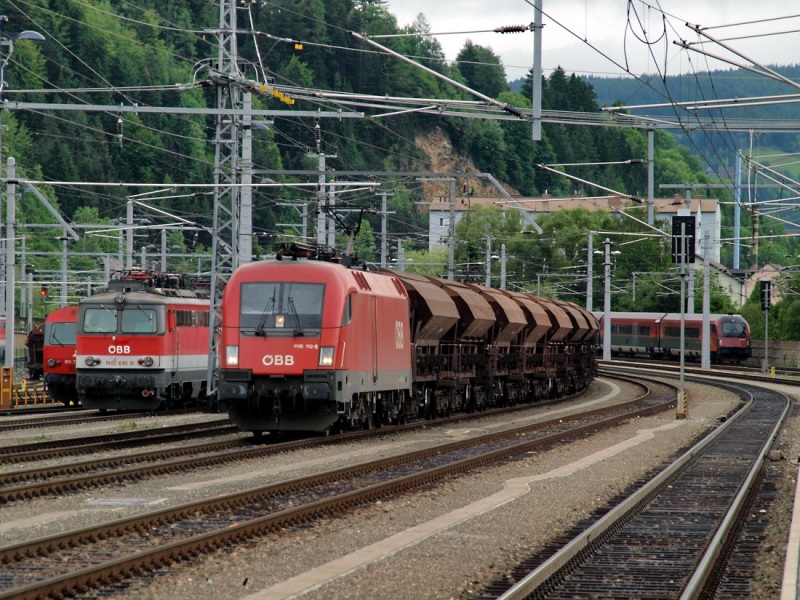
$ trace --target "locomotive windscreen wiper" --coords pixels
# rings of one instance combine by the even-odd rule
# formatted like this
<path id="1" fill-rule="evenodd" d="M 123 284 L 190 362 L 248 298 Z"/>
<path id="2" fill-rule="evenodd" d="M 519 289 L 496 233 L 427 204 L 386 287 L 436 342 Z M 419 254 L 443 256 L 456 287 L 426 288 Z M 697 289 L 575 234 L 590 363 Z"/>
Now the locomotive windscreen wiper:
<path id="1" fill-rule="evenodd" d="M 294 336 L 304 336 L 304 332 L 302 328 L 298 314 L 293 300 L 291 296 L 288 299 L 288 304 L 292 312 L 292 314 L 295 319 L 296 326 L 294 330 Z"/>
<path id="2" fill-rule="evenodd" d="M 269 300 L 262 313 L 259 321 L 254 333 L 258 336 L 265 336 L 266 334 L 265 329 L 266 321 L 269 315 L 274 304 L 275 300 L 274 296 L 269 299 Z"/>

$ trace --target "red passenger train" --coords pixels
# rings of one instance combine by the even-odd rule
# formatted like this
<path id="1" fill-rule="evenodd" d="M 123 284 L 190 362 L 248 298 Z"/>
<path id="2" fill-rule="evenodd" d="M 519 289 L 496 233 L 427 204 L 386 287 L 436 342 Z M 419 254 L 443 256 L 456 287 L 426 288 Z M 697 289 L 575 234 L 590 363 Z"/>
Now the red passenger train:
<path id="1" fill-rule="evenodd" d="M 680 354 L 680 335 L 681 317 L 680 313 L 611 312 L 611 353 L 618 355 L 643 355 L 662 358 L 678 358 Z M 710 357 L 712 362 L 727 362 L 738 363 L 750 358 L 752 353 L 749 323 L 740 315 L 726 314 L 713 314 L 709 316 L 710 330 Z M 700 358 L 702 349 L 702 314 L 684 314 L 684 345 L 686 358 Z M 599 344 L 602 348 L 602 337 L 604 330 L 604 312 L 594 312 L 600 323 L 600 339 Z"/>
<path id="2" fill-rule="evenodd" d="M 77 391 L 83 406 L 87 408 L 133 410 L 158 409 L 161 405 L 174 406 L 206 400 L 209 342 L 209 289 L 181 275 L 131 271 L 110 282 L 106 291 L 81 300 L 78 313 L 76 343 Z"/>
<path id="3" fill-rule="evenodd" d="M 388 270 L 370 271 L 318 260 L 312 248 L 288 243 L 279 250 L 278 260 L 241 265 L 228 281 L 223 295 L 218 400 L 236 426 L 256 433 L 288 430 L 326 432 L 443 415 L 456 411 L 475 411 L 501 405 L 567 395 L 585 388 L 595 376 L 595 336 L 599 325 L 593 316 L 575 305 L 522 294 Z"/>

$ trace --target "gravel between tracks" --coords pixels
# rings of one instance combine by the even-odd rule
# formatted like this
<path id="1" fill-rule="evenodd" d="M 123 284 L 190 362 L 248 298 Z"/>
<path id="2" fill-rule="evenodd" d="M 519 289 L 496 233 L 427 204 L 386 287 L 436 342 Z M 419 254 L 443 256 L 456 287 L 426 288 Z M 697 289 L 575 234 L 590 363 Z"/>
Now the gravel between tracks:
<path id="1" fill-rule="evenodd" d="M 273 536 L 175 565 L 127 588 L 84 597 L 110 597 L 141 600 L 190 600 L 283 597 L 258 593 L 266 588 L 393 535 L 418 526 L 500 491 L 508 479 L 548 474 L 636 435 L 639 431 L 663 428 L 639 445 L 560 477 L 546 477 L 531 483 L 529 494 L 441 531 L 382 560 L 374 561 L 303 596 L 310 600 L 385 598 L 398 599 L 465 599 L 542 547 L 547 540 L 561 533 L 683 447 L 739 403 L 731 393 L 688 383 L 689 419 L 677 421 L 671 412 L 626 423 L 622 426 L 525 459 L 479 470 L 468 476 L 355 511 L 350 515 L 282 535 Z M 121 488 L 112 488 L 51 500 L 44 499 L 4 508 L 5 516 L 20 519 L 46 511 L 64 511 L 65 518 L 0 533 L 23 537 L 85 525 L 107 516 L 86 507 L 106 497 L 151 498 L 167 503 L 226 492 L 241 484 L 232 479 L 215 486 L 191 490 L 191 482 L 221 476 L 217 470 L 202 470 L 190 474 L 162 477 Z M 778 494 L 753 598 L 775 598 L 779 594 L 789 519 L 791 514 L 800 448 L 800 425 L 794 416 L 776 444 L 787 459 L 770 463 L 778 479 Z M 227 476 L 242 475 L 241 486 L 300 475 L 304 469 L 266 476 L 251 465 L 233 465 L 220 470 Z M 471 434 L 462 430 L 432 430 L 409 436 L 412 444 L 402 446 L 402 451 L 431 439 Z M 343 453 L 340 446 L 309 453 L 300 453 L 268 459 L 270 464 L 319 459 L 319 454 Z M 610 386 L 599 380 L 575 405 L 607 394 Z M 117 517 L 151 508 L 122 503 L 114 507 Z M 471 431 L 493 429 L 493 421 L 487 419 L 469 427 Z M 176 496 L 166 490 L 184 483 L 190 490 Z M 368 443 L 384 447 L 387 440 Z M 329 463 L 328 468 L 339 466 L 339 460 Z M 541 408 L 542 415 L 554 409 Z"/>

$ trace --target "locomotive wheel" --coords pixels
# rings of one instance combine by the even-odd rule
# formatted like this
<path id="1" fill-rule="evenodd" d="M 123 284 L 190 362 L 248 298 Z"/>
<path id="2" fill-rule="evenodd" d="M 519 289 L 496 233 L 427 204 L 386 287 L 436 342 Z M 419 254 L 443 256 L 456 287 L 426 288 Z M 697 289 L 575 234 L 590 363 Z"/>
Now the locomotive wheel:
<path id="1" fill-rule="evenodd" d="M 430 420 L 434 418 L 434 412 L 435 408 L 433 405 L 433 393 L 431 387 L 426 387 L 424 391 L 424 400 L 423 415 L 426 420 Z"/>
<path id="2" fill-rule="evenodd" d="M 367 430 L 371 430 L 375 428 L 374 420 L 373 415 L 371 412 L 370 414 L 368 414 L 364 421 L 364 429 Z"/>

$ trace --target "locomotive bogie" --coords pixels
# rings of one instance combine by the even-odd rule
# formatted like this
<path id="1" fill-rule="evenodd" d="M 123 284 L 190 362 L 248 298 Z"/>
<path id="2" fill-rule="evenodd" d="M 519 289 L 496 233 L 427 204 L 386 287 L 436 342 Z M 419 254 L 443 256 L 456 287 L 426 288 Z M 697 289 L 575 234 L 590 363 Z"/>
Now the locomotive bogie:
<path id="1" fill-rule="evenodd" d="M 235 423 L 251 421 L 255 430 L 306 430 L 313 423 L 312 431 L 326 431 L 356 427 L 374 422 L 395 422 L 409 411 L 404 400 L 410 390 L 411 372 L 380 372 L 376 379 L 371 372 L 355 372 L 340 370 L 316 370 L 308 369 L 300 377 L 268 376 L 253 376 L 252 372 L 240 370 L 222 370 L 220 381 L 220 397 L 224 398 L 231 418 Z M 261 418 L 262 414 L 268 416 L 266 420 Z"/>

